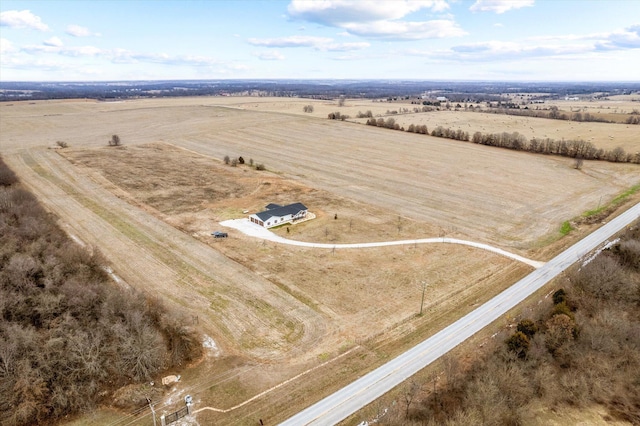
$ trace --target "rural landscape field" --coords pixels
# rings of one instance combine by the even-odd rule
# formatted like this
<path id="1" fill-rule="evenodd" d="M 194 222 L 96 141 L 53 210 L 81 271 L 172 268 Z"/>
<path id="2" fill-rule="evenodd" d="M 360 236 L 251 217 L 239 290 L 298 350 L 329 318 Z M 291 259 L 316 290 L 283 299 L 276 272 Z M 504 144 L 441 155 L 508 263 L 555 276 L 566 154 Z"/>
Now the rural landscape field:
<path id="1" fill-rule="evenodd" d="M 448 0 L 161 0 L 1 0 L 0 5 L 0 426 L 457 426 L 640 425 L 640 29 L 640 1 Z"/>
<path id="2" fill-rule="evenodd" d="M 422 124 L 487 132 L 519 132 L 527 137 L 574 138 L 588 136 L 596 147 L 608 150 L 621 146 L 629 155 L 640 151 L 637 126 L 618 123 L 574 122 L 452 110 L 412 112 L 416 104 L 365 99 L 307 99 L 272 97 L 213 97 L 130 99 L 113 102 L 75 99 L 0 103 L 0 146 L 4 160 L 75 242 L 90 250 L 99 248 L 117 286 L 136 289 L 163 302 L 203 339 L 205 355 L 173 373 L 182 375 L 179 383 L 156 396 L 156 412 L 176 411 L 187 393 L 195 399 L 194 424 L 254 424 L 259 419 L 273 425 L 389 359 L 486 301 L 532 271 L 532 265 L 482 248 L 439 242 L 421 244 L 416 239 L 451 238 L 485 244 L 542 264 L 616 212 L 621 194 L 632 194 L 623 200 L 638 200 L 639 166 L 631 162 L 585 161 L 578 168 L 574 158 L 529 153 L 370 126 L 356 114 L 370 110 L 375 117 L 394 117 L 401 125 Z M 291 240 L 328 244 L 324 248 L 300 247 L 249 236 L 219 223 L 262 211 L 268 203 L 286 204 L 302 202 L 316 218 L 305 222 L 271 229 L 277 235 Z M 150 424 L 151 412 L 145 403 L 123 409 L 106 406 L 70 424 Z M 402 245 L 342 249 L 341 244 L 404 241 Z M 637 96 L 614 108 L 630 114 Z M 326 119 L 335 110 L 353 117 L 343 121 Z M 603 208 L 594 221 L 582 216 L 586 211 Z M 213 231 L 228 232 L 228 239 L 212 238 Z M 111 135 L 118 135 L 122 143 L 109 147 Z"/>

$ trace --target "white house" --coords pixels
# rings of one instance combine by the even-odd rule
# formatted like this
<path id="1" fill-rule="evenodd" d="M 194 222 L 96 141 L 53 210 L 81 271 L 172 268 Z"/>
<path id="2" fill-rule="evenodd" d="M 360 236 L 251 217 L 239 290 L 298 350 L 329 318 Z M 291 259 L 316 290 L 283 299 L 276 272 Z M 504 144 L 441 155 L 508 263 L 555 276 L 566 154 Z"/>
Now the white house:
<path id="1" fill-rule="evenodd" d="M 267 210 L 250 215 L 249 219 L 255 223 L 266 228 L 269 228 L 287 223 L 293 223 L 294 221 L 302 219 L 306 217 L 308 210 L 302 203 L 296 203 L 285 206 L 281 206 L 276 204 L 270 204 L 267 206 Z"/>

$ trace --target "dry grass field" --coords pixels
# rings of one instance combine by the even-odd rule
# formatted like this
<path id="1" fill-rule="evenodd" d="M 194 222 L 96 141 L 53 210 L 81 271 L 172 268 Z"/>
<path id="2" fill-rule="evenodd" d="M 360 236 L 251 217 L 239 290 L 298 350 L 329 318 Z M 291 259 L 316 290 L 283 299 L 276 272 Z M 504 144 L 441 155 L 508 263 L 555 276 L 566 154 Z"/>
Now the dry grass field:
<path id="1" fill-rule="evenodd" d="M 596 147 L 608 150 L 621 146 L 627 153 L 637 153 L 640 149 L 640 128 L 636 125 L 613 123 L 579 122 L 571 121 L 476 112 L 453 111 L 435 111 L 426 113 L 394 115 L 395 122 L 406 128 L 411 124 L 419 125 L 426 124 L 430 131 L 438 126 L 467 132 L 471 135 L 477 131 L 486 134 L 490 133 L 517 132 L 523 135 L 529 140 L 533 138 L 549 138 L 557 140 L 577 140 L 581 139 L 592 143 Z M 366 123 L 366 119 L 357 119 L 358 122 Z"/>
<path id="2" fill-rule="evenodd" d="M 350 116 L 349 121 L 361 123 L 366 123 L 367 119 L 357 119 L 357 113 L 371 111 L 375 117 L 393 117 L 402 126 L 406 128 L 411 124 L 419 125 L 426 124 L 430 130 L 438 126 L 466 131 L 472 134 L 477 131 L 485 133 L 519 132 L 527 138 L 578 139 L 588 141 L 598 148 L 609 150 L 620 146 L 627 152 L 634 153 L 640 151 L 640 129 L 635 125 L 622 124 L 633 110 L 640 110 L 640 97 L 615 98 L 609 101 L 548 101 L 537 106 L 541 108 L 556 106 L 562 111 L 567 113 L 576 112 L 588 113 L 607 120 L 619 121 L 619 123 L 580 122 L 477 112 L 459 111 L 434 111 L 426 113 L 414 113 L 413 110 L 423 106 L 400 101 L 388 102 L 375 100 L 347 99 L 341 108 L 336 101 L 313 101 L 301 99 L 256 98 L 252 99 L 231 97 L 223 98 L 220 104 L 251 111 L 264 111 L 326 118 L 328 114 L 337 111 Z M 306 105 L 314 105 L 314 113 L 305 113 L 302 108 Z M 399 113 L 406 108 L 410 113 Z M 395 110 L 398 114 L 387 114 Z"/>
<path id="3" fill-rule="evenodd" d="M 303 99 L 198 98 L 156 99 L 106 103 L 91 101 L 52 101 L 0 104 L 0 150 L 7 163 L 76 238 L 102 251 L 125 283 L 161 297 L 215 340 L 223 352 L 184 372 L 183 390 L 193 393 L 199 406 L 231 407 L 297 374 L 350 350 L 354 351 L 312 374 L 226 415 L 206 410 L 198 415 L 217 424 L 246 423 L 257 414 L 276 421 L 376 365 L 500 291 L 530 271 L 530 267 L 486 251 L 453 245 L 422 245 L 335 251 L 284 246 L 253 239 L 231 230 L 229 240 L 215 240 L 209 235 L 221 221 L 261 210 L 267 203 L 303 202 L 318 218 L 275 233 L 292 239 L 335 243 L 381 241 L 449 236 L 487 243 L 538 260 L 545 260 L 566 243 L 558 240 L 560 223 L 608 201 L 639 181 L 638 165 L 588 162 L 577 171 L 567 159 L 527 154 L 326 119 L 326 112 L 337 110 L 332 103 L 316 101 L 314 114 L 302 113 Z M 223 165 L 225 154 L 265 164 L 267 171 Z M 424 317 L 418 317 L 423 280 L 428 286 Z M 106 147 L 111 134 L 119 134 L 123 147 Z M 71 146 L 63 150 L 46 149 L 60 139 Z M 364 111 L 371 108 L 347 100 L 347 107 Z M 296 406 L 290 395 L 301 395 Z M 390 107 L 380 102 L 380 113 Z"/>

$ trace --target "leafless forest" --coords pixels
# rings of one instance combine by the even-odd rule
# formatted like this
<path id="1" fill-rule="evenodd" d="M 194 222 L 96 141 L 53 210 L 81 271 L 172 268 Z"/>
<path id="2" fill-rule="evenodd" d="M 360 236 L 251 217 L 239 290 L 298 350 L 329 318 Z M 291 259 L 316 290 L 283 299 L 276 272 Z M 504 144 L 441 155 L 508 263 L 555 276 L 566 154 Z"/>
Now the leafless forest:
<path id="1" fill-rule="evenodd" d="M 111 391 L 126 385 L 151 381 L 167 368 L 181 365 L 200 356 L 202 350 L 198 337 L 156 300 L 127 288 L 119 288 L 111 280 L 105 270 L 106 261 L 97 249 L 87 250 L 70 239 L 56 224 L 56 218 L 45 211 L 31 194 L 22 188 L 16 177 L 0 158 L 0 424 L 7 425 L 43 424 L 67 415 L 91 409 L 106 398 L 112 399 Z M 133 395 L 133 404 L 146 404 L 143 394 Z"/>
<path id="2" fill-rule="evenodd" d="M 571 408 L 583 409 L 599 405 L 606 408 L 608 419 L 640 424 L 640 260 L 640 223 L 636 223 L 616 244 L 585 265 L 579 265 L 566 275 L 562 284 L 542 303 L 526 311 L 532 316 L 521 318 L 511 330 L 494 338 L 494 347 L 467 367 L 457 359 L 450 357 L 445 360 L 437 389 L 433 390 L 433 381 L 428 383 L 414 381 L 405 387 L 399 401 L 380 420 L 381 424 L 428 425 L 519 425 L 536 416 L 531 411 L 540 406 L 559 413 Z"/>

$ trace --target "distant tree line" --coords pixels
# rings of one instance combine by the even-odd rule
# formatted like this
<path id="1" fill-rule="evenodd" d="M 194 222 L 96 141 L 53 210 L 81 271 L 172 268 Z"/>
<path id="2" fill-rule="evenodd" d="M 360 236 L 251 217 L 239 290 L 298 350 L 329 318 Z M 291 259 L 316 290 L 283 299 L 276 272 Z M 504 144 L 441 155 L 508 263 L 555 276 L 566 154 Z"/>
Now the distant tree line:
<path id="1" fill-rule="evenodd" d="M 471 140 L 473 143 L 535 153 L 556 155 L 573 158 L 578 158 L 586 160 L 601 160 L 613 162 L 628 162 L 640 164 L 640 152 L 634 154 L 626 153 L 624 149 L 619 147 L 609 150 L 605 150 L 601 148 L 597 148 L 590 142 L 579 139 L 577 140 L 557 140 L 549 138 L 533 138 L 528 140 L 522 135 L 517 132 L 508 133 L 508 132 L 488 134 L 484 134 L 479 132 L 475 132 Z"/>
<path id="2" fill-rule="evenodd" d="M 525 136 L 517 132 L 487 133 L 476 132 L 470 137 L 469 133 L 465 131 L 438 126 L 429 133 L 426 125 L 418 125 L 412 124 L 405 130 L 409 132 L 463 141 L 468 141 L 478 144 L 535 153 L 556 155 L 583 160 L 601 160 L 613 162 L 627 162 L 640 164 L 640 152 L 632 154 L 619 147 L 610 150 L 598 149 L 590 142 L 582 140 L 557 140 L 549 138 L 534 138 L 527 140 Z M 366 121 L 367 125 L 397 130 L 405 131 L 392 117 L 385 118 L 371 118 Z"/>
<path id="3" fill-rule="evenodd" d="M 15 175 L 0 158 L 0 424 L 5 425 L 28 425 L 49 423 L 64 416 L 92 409 L 101 403 L 108 403 L 113 391 L 125 385 L 155 380 L 165 369 L 175 367 L 202 356 L 202 346 L 196 333 L 165 308 L 158 299 L 146 297 L 137 291 L 120 289 L 111 280 L 105 270 L 105 260 L 97 249 L 89 251 L 71 240 L 56 224 L 56 218 L 45 211 L 31 194 L 23 189 Z M 143 404 L 147 401 L 132 401 Z"/>
<path id="4" fill-rule="evenodd" d="M 490 108 L 482 110 L 479 109 L 476 111 L 488 113 L 511 115 L 553 119 L 569 121 L 586 122 L 617 123 L 617 121 L 609 120 L 594 114 L 587 112 L 563 112 L 559 110 L 557 106 L 552 106 L 547 109 L 531 109 L 527 107 L 522 108 L 515 104 L 511 107 Z M 626 120 L 626 124 L 640 124 L 640 119 L 632 115 Z M 473 111 L 473 109 L 468 110 Z"/>

